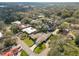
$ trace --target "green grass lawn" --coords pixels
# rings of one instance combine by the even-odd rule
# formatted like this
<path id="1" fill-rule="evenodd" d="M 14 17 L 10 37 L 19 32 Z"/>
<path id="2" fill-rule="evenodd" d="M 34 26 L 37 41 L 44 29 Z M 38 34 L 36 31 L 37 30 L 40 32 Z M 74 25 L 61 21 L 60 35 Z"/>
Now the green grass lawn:
<path id="1" fill-rule="evenodd" d="M 22 49 L 20 56 L 28 56 L 27 52 L 26 52 L 23 50 Z"/>
<path id="2" fill-rule="evenodd" d="M 39 46 L 35 48 L 34 51 L 35 53 L 39 54 L 40 53 L 46 48 L 44 43 L 39 45 L 37 45 Z"/>
<path id="3" fill-rule="evenodd" d="M 30 48 L 34 43 L 32 39 L 27 38 L 23 40 Z"/>

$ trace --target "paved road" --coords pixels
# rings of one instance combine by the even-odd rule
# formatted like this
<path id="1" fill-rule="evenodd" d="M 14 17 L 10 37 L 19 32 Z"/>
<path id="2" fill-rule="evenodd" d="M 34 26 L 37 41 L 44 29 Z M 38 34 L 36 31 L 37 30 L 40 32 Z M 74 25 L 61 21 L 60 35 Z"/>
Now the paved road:
<path id="1" fill-rule="evenodd" d="M 38 55 L 34 53 L 24 42 L 19 39 L 19 37 L 17 37 L 18 39 L 17 43 L 21 45 L 24 51 L 25 51 L 31 56 L 36 56 Z"/>

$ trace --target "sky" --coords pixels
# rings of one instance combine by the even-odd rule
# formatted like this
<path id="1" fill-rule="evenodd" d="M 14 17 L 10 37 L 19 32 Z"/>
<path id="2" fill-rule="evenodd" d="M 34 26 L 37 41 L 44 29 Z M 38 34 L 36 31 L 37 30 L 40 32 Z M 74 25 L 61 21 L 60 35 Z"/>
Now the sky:
<path id="1" fill-rule="evenodd" d="M 79 0 L 0 0 L 0 2 L 79 2 Z"/>

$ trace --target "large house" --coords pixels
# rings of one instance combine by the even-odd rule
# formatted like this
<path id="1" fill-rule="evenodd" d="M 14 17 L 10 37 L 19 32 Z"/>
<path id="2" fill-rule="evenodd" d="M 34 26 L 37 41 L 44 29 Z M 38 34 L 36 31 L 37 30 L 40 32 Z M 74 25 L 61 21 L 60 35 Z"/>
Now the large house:
<path id="1" fill-rule="evenodd" d="M 36 43 L 37 45 L 45 41 L 47 41 L 47 40 L 51 35 L 51 33 L 46 33 L 48 34 L 44 33 L 43 33 L 37 38 Z"/>
<path id="2" fill-rule="evenodd" d="M 2 53 L 1 56 L 14 56 L 18 54 L 22 49 L 20 45 L 16 45 L 18 46 L 13 47 L 8 51 Z"/>
<path id="3" fill-rule="evenodd" d="M 2 32 L 0 32 L 0 38 L 4 37 L 3 36 Z"/>
<path id="4" fill-rule="evenodd" d="M 38 17 L 39 18 L 43 18 L 46 17 L 42 14 L 39 14 Z"/>
<path id="5" fill-rule="evenodd" d="M 71 28 L 79 29 L 79 24 L 70 24 Z"/>
<path id="6" fill-rule="evenodd" d="M 36 29 L 32 27 L 30 27 L 22 29 L 22 31 L 27 33 L 30 34 L 37 32 L 37 30 Z"/>
<path id="7" fill-rule="evenodd" d="M 12 24 L 20 25 L 22 23 L 19 21 L 16 21 L 12 22 Z"/>
<path id="8" fill-rule="evenodd" d="M 45 41 L 47 41 L 47 40 L 51 35 L 51 33 L 37 33 L 35 34 L 30 34 L 29 36 L 34 40 L 36 40 L 36 42 L 35 42 L 37 45 Z"/>
<path id="9" fill-rule="evenodd" d="M 23 29 L 31 26 L 32 25 L 26 24 L 20 24 L 19 26 L 18 24 L 19 29 Z"/>
<path id="10" fill-rule="evenodd" d="M 34 41 L 35 38 L 35 43 L 31 48 L 31 49 L 33 52 L 35 48 L 40 44 L 45 42 L 50 38 L 51 34 L 52 33 L 38 33 L 29 35 Z"/>

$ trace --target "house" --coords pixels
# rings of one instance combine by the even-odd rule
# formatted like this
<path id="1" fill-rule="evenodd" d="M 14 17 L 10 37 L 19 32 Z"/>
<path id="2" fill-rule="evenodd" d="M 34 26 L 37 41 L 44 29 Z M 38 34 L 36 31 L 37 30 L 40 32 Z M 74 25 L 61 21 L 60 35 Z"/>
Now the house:
<path id="1" fill-rule="evenodd" d="M 37 30 L 36 29 L 32 27 L 30 27 L 22 29 L 22 32 L 27 32 L 25 33 L 31 34 L 37 32 Z"/>
<path id="2" fill-rule="evenodd" d="M 38 15 L 38 18 L 42 18 L 46 17 L 42 14 Z"/>
<path id="3" fill-rule="evenodd" d="M 3 36 L 2 32 L 0 32 L 0 38 L 4 37 Z"/>
<path id="4" fill-rule="evenodd" d="M 51 33 L 43 33 L 37 38 L 36 43 L 37 45 L 43 42 L 47 41 L 47 40 L 51 35 Z"/>
<path id="5" fill-rule="evenodd" d="M 2 53 L 1 55 L 4 56 L 14 56 L 18 54 L 18 51 L 19 53 L 22 49 L 20 45 L 16 45 L 18 46 L 13 46 L 10 50 Z"/>
<path id="6" fill-rule="evenodd" d="M 59 33 L 66 35 L 71 31 L 68 29 L 61 29 L 60 28 Z"/>
<path id="7" fill-rule="evenodd" d="M 17 27 L 19 27 L 19 29 L 23 29 L 31 26 L 32 25 L 26 24 L 21 24 Z"/>
<path id="8" fill-rule="evenodd" d="M 21 29 L 26 28 L 26 25 L 20 24 L 22 25 L 19 25 L 20 30 Z"/>
<path id="9" fill-rule="evenodd" d="M 19 45 L 18 45 L 14 47 L 9 51 L 12 51 L 14 55 L 17 55 L 19 51 L 20 52 L 22 49 L 23 48 Z"/>
<path id="10" fill-rule="evenodd" d="M 15 21 L 11 23 L 14 24 L 20 25 L 22 23 L 19 21 Z"/>
<path id="11" fill-rule="evenodd" d="M 13 56 L 14 54 L 10 51 L 6 52 L 5 52 L 1 55 L 4 56 Z"/>
<path id="12" fill-rule="evenodd" d="M 71 28 L 79 29 L 79 24 L 70 24 Z"/>
<path id="13" fill-rule="evenodd" d="M 36 39 L 43 34 L 41 33 L 37 33 L 35 34 L 31 34 L 28 36 L 35 40 Z"/>
<path id="14" fill-rule="evenodd" d="M 35 42 L 37 45 L 43 42 L 46 42 L 47 40 L 51 35 L 51 33 L 38 33 L 34 34 L 31 34 L 28 36 L 34 40 L 36 40 L 36 42 Z"/>
<path id="15" fill-rule="evenodd" d="M 35 44 L 30 48 L 33 52 L 34 50 L 38 45 L 47 41 L 51 35 L 51 33 L 38 33 L 29 35 L 32 39 L 35 39 Z"/>

